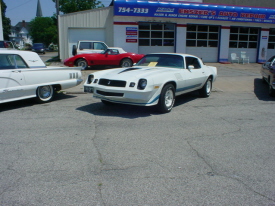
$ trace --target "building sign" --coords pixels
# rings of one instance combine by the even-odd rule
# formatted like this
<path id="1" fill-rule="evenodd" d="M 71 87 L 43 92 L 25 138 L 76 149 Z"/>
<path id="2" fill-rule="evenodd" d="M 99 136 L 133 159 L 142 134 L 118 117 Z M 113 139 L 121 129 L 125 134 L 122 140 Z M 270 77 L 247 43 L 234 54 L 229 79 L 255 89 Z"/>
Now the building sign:
<path id="1" fill-rule="evenodd" d="M 136 27 L 126 27 L 126 42 L 129 43 L 137 43 L 138 34 L 137 30 L 139 29 Z"/>
<path id="2" fill-rule="evenodd" d="M 216 5 L 212 4 L 194 3 L 179 1 L 158 1 L 150 0 L 152 1 L 142 0 L 114 0 L 114 14 L 118 16 L 131 16 L 154 17 L 173 18 L 196 19 L 212 20 L 229 21 L 243 22 L 260 23 L 264 23 L 275 24 L 275 9 L 267 8 L 244 7 L 238 6 Z"/>

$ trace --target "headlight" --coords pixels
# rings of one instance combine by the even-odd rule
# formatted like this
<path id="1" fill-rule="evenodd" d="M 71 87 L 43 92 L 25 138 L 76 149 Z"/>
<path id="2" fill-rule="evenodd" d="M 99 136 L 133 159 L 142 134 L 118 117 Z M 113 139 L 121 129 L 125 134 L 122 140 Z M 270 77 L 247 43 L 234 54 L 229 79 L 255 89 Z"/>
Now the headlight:
<path id="1" fill-rule="evenodd" d="M 147 80 L 145 79 L 140 79 L 138 83 L 138 87 L 136 87 L 140 90 L 144 90 L 147 85 Z"/>
<path id="2" fill-rule="evenodd" d="M 93 79 L 94 79 L 94 75 L 89 75 L 87 81 L 88 84 L 92 83 Z"/>

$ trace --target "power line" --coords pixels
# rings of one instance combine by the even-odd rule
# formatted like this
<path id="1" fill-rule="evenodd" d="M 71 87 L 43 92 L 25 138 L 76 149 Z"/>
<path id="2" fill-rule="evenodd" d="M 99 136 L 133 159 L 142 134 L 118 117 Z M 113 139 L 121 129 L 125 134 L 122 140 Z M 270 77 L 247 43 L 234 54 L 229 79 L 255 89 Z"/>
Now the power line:
<path id="1" fill-rule="evenodd" d="M 6 11 L 10 11 L 21 6 L 26 4 L 31 1 L 32 1 L 34 0 L 30 0 L 26 2 L 15 7 L 8 10 Z"/>

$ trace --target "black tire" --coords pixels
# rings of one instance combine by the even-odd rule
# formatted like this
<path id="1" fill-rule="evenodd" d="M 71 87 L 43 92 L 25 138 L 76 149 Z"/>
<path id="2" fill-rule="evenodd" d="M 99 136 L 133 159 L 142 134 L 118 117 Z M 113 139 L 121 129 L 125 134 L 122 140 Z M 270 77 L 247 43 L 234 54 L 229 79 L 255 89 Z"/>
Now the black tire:
<path id="1" fill-rule="evenodd" d="M 77 55 L 77 49 L 76 45 L 73 45 L 72 50 L 72 54 L 73 56 Z"/>
<path id="2" fill-rule="evenodd" d="M 116 103 L 108 101 L 101 99 L 101 102 L 105 105 L 109 105 L 107 106 L 111 105 L 114 105 Z"/>
<path id="3" fill-rule="evenodd" d="M 120 65 L 122 67 L 132 67 L 133 65 L 133 63 L 131 59 L 122 59 Z"/>
<path id="4" fill-rule="evenodd" d="M 209 97 L 211 93 L 212 89 L 212 78 L 208 78 L 204 85 L 199 91 L 200 96 L 203 97 Z"/>
<path id="5" fill-rule="evenodd" d="M 36 94 L 37 98 L 36 96 L 36 101 L 39 103 L 44 103 L 49 102 L 53 99 L 54 95 L 54 90 L 53 86 L 49 85 L 44 85 L 46 86 L 41 86 L 37 88 Z"/>
<path id="6" fill-rule="evenodd" d="M 158 111 L 162 113 L 167 113 L 171 111 L 174 105 L 175 99 L 175 88 L 172 84 L 168 84 L 163 87 L 160 95 L 159 100 L 157 107 L 158 107 Z"/>
<path id="7" fill-rule="evenodd" d="M 84 59 L 78 59 L 76 62 L 76 66 L 82 67 L 83 70 L 84 68 L 84 70 L 88 68 L 88 64 L 86 60 Z"/>

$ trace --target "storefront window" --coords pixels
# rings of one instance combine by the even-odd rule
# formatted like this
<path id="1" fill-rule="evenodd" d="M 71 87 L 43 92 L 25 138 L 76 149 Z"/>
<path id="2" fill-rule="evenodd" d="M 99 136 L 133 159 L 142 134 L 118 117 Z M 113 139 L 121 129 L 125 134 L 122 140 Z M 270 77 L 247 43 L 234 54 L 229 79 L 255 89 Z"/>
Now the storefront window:
<path id="1" fill-rule="evenodd" d="M 154 38 L 162 38 L 162 32 L 160 31 L 152 31 L 151 33 L 151 37 Z"/>
<path id="2" fill-rule="evenodd" d="M 186 46 L 191 47 L 218 47 L 219 33 L 219 26 L 198 25 L 189 24 L 191 25 L 187 25 L 187 35 Z"/>
<path id="3" fill-rule="evenodd" d="M 163 24 L 151 24 L 151 30 L 163 30 Z"/>
<path id="4" fill-rule="evenodd" d="M 151 39 L 151 46 L 162 46 L 162 39 Z"/>
<path id="5" fill-rule="evenodd" d="M 153 23 L 139 23 L 139 46 L 174 46 L 175 32 L 175 24 L 171 24 Z"/>
<path id="6" fill-rule="evenodd" d="M 243 27 L 231 27 L 230 30 L 230 36 L 229 47 L 232 48 L 257 48 L 258 40 L 259 28 Z"/>
<path id="7" fill-rule="evenodd" d="M 271 28 L 269 32 L 268 47 L 268 49 L 275 49 L 275 28 Z"/>
<path id="8" fill-rule="evenodd" d="M 144 38 L 149 38 L 150 36 L 150 32 L 148 31 L 140 31 L 139 33 L 139 37 Z"/>
<path id="9" fill-rule="evenodd" d="M 149 39 L 139 39 L 139 45 L 141 46 L 145 46 L 150 45 L 150 43 Z"/>
<path id="10" fill-rule="evenodd" d="M 150 30 L 150 24 L 148 23 L 140 23 L 139 25 L 139 29 L 142 30 Z"/>

